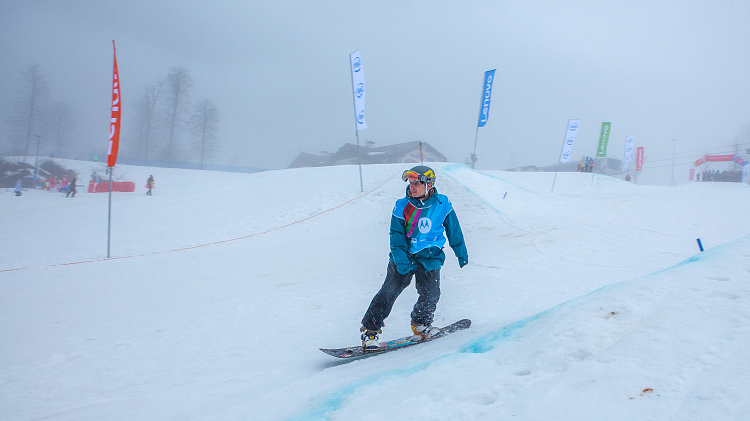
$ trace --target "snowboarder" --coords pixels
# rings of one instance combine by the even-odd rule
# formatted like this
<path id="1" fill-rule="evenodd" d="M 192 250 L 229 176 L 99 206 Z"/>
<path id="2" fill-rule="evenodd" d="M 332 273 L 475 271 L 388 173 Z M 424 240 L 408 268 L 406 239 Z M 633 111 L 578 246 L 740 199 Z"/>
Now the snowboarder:
<path id="1" fill-rule="evenodd" d="M 22 187 L 22 183 L 20 179 L 18 179 L 15 188 L 15 196 L 21 196 L 23 188 Z"/>
<path id="2" fill-rule="evenodd" d="M 150 175 L 147 180 L 146 188 L 148 188 L 147 195 L 152 195 L 152 190 L 154 186 L 155 181 L 153 175 Z"/>
<path id="3" fill-rule="evenodd" d="M 367 351 L 375 351 L 379 349 L 379 339 L 385 319 L 390 313 L 397 297 L 410 284 L 412 277 L 416 278 L 416 288 L 419 296 L 411 314 L 411 326 L 414 334 L 427 338 L 436 335 L 441 329 L 432 326 L 433 317 L 440 295 L 440 270 L 446 257 L 443 249 L 447 236 L 448 242 L 458 259 L 459 266 L 463 267 L 468 264 L 468 255 L 459 221 L 449 199 L 444 195 L 438 194 L 434 186 L 436 178 L 434 171 L 426 166 L 416 166 L 402 174 L 402 179 L 409 182 L 404 198 L 397 200 L 391 216 L 390 233 L 390 252 L 386 278 L 381 288 L 374 297 L 362 320 L 361 336 L 363 349 Z"/>

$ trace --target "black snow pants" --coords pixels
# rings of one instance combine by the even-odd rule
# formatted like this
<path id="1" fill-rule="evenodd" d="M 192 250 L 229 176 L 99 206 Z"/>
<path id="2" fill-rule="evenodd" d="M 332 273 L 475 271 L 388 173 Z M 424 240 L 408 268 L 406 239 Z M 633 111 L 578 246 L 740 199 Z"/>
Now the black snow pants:
<path id="1" fill-rule="evenodd" d="M 389 261 L 386 278 L 381 288 L 373 299 L 362 320 L 362 324 L 366 329 L 379 330 L 384 326 L 384 319 L 388 317 L 397 298 L 410 283 L 413 276 L 416 278 L 416 288 L 419 296 L 411 314 L 411 321 L 420 324 L 428 325 L 432 323 L 435 310 L 440 297 L 440 269 L 428 271 L 421 265 L 413 271 L 403 275 L 398 272 L 394 262 Z"/>

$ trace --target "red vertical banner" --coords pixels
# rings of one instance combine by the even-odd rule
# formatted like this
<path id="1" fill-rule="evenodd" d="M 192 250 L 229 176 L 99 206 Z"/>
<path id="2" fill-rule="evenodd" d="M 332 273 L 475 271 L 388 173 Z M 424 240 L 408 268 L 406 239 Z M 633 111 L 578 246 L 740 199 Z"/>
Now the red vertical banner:
<path id="1" fill-rule="evenodd" d="M 121 115 L 121 107 L 120 84 L 116 53 L 115 43 L 113 39 L 114 64 L 113 69 L 112 100 L 109 141 L 108 150 L 108 167 L 113 167 L 116 163 L 119 146 Z"/>
<path id="2" fill-rule="evenodd" d="M 692 181 L 694 180 L 695 174 L 695 170 L 696 169 L 692 168 L 689 173 L 689 180 Z"/>
<path id="3" fill-rule="evenodd" d="M 637 150 L 637 160 L 636 171 L 641 171 L 643 166 L 644 152 L 644 147 L 638 147 Z"/>

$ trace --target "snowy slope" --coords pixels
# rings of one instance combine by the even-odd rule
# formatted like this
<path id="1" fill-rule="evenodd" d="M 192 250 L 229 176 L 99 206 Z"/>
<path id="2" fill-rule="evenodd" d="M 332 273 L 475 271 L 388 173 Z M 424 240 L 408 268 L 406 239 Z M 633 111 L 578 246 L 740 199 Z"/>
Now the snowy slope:
<path id="1" fill-rule="evenodd" d="M 137 193 L 113 193 L 112 259 L 106 259 L 107 194 L 83 194 L 71 200 L 49 192 L 28 191 L 21 198 L 0 194 L 3 208 L 0 311 L 0 413 L 5 420 L 253 419 L 377 419 L 398 414 L 400 419 L 733 419 L 744 419 L 749 410 L 748 345 L 750 258 L 750 187 L 741 184 L 703 183 L 672 188 L 635 185 L 599 176 L 592 183 L 591 174 L 560 174 L 551 195 L 552 174 L 477 172 L 456 164 L 437 164 L 439 191 L 450 196 L 465 231 L 471 264 L 460 270 L 450 249 L 442 275 L 442 296 L 436 316 L 437 325 L 471 317 L 473 328 L 427 345 L 344 364 L 318 351 L 318 347 L 357 344 L 360 318 L 383 279 L 387 260 L 389 215 L 394 201 L 403 194 L 402 165 L 365 166 L 362 194 L 356 167 L 337 167 L 240 174 L 118 166 L 115 174 L 136 182 Z M 416 292 L 411 287 L 398 300 L 382 337 L 406 335 Z M 150 173 L 158 184 L 153 197 L 147 197 L 142 186 Z M 66 161 L 66 165 L 87 174 L 90 163 Z M 701 237 L 708 251 L 699 254 L 695 239 Z"/>

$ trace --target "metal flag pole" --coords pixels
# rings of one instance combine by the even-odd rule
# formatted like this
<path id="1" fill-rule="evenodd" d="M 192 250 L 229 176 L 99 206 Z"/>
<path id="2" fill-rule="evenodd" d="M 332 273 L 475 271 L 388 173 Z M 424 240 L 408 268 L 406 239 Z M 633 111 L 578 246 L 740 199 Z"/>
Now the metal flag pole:
<path id="1" fill-rule="evenodd" d="M 553 177 L 553 182 L 551 190 L 551 194 L 552 192 L 553 194 L 559 167 L 560 159 L 558 157 L 557 161 L 554 178 Z M 566 125 L 566 131 L 561 147 L 561 149 L 560 155 L 561 157 L 567 140 L 567 128 L 570 123 L 568 122 Z"/>
<path id="2" fill-rule="evenodd" d="M 112 197 L 112 184 L 113 174 L 112 176 L 114 166 L 110 166 L 106 169 L 109 174 L 108 201 L 108 209 L 107 248 L 107 258 L 110 258 L 111 230 L 111 219 Z M 116 57 L 116 49 L 114 39 L 113 41 L 113 50 Z M 114 75 L 115 69 L 113 65 L 113 73 Z M 108 159 L 109 162 L 109 156 Z"/>
<path id="3" fill-rule="evenodd" d="M 119 143 L 121 115 L 121 98 L 120 93 L 121 89 L 119 79 L 119 73 L 117 65 L 115 41 L 113 39 L 113 76 L 111 110 L 108 156 L 107 161 L 109 176 L 108 208 L 107 247 L 107 258 L 110 258 L 111 230 L 112 191 L 113 170 L 116 163 L 118 148 L 119 150 Z"/>
<path id="4" fill-rule="evenodd" d="M 360 151 L 360 146 L 357 123 L 357 116 L 356 101 L 354 89 L 352 89 L 353 109 L 354 109 L 355 117 L 354 121 L 355 125 L 355 135 L 357 143 L 357 153 L 359 172 L 361 192 L 363 192 L 363 181 L 361 160 Z M 350 75 L 352 87 L 354 87 L 353 75 L 351 71 L 351 58 L 349 63 L 350 69 Z"/>
<path id="5" fill-rule="evenodd" d="M 361 192 L 363 192 L 363 183 L 362 168 L 360 150 L 360 145 L 358 133 L 358 129 L 355 129 L 355 134 L 357 141 L 357 153 L 358 163 L 359 173 Z M 356 125 L 356 119 L 355 121 L 355 127 Z"/>
<path id="6" fill-rule="evenodd" d="M 110 251 L 111 229 L 111 219 L 112 197 L 112 175 L 114 167 L 110 167 L 106 170 L 109 172 L 109 188 L 108 221 L 107 247 L 107 258 L 110 258 Z"/>
<path id="7" fill-rule="evenodd" d="M 471 155 L 472 170 L 473 169 L 475 168 L 475 163 L 477 160 L 476 154 L 476 150 L 478 135 L 479 126 L 477 126 L 475 132 L 475 139 L 473 151 Z"/>
<path id="8" fill-rule="evenodd" d="M 363 185 L 362 166 L 361 162 L 360 145 L 358 132 L 357 111 L 354 82 L 354 75 L 352 71 L 352 60 L 350 54 L 349 59 L 349 63 L 350 75 L 352 90 L 353 108 L 355 117 L 354 121 L 355 125 L 355 135 L 357 143 L 357 153 L 360 183 L 361 192 L 364 192 Z M 360 50 L 355 50 L 356 52 Z"/>

